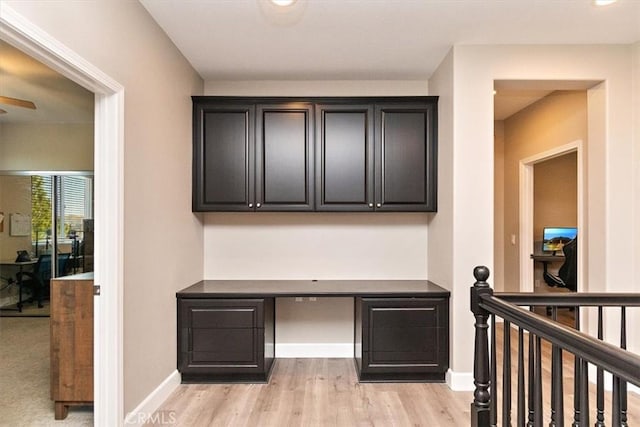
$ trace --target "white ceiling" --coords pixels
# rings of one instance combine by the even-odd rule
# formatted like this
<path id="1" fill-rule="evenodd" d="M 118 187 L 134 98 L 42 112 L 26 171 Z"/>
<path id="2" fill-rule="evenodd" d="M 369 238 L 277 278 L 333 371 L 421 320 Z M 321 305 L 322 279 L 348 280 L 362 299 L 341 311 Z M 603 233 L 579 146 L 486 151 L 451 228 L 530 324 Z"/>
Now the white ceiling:
<path id="1" fill-rule="evenodd" d="M 640 40 L 640 0 L 626 0 L 604 7 L 597 7 L 589 0 L 300 0 L 288 7 L 277 7 L 267 0 L 140 0 L 144 6 L 205 80 L 323 80 L 428 79 L 454 44 L 629 44 Z"/>
<path id="2" fill-rule="evenodd" d="M 266 0 L 141 0 L 142 3 L 205 80 L 228 79 L 325 80 L 428 79 L 453 44 L 537 43 L 541 44 L 630 43 L 640 40 L 640 0 L 621 0 L 616 4 L 598 8 L 589 0 L 299 0 L 291 8 L 278 8 Z M 0 40 L 0 95 L 30 100 L 38 106 L 37 111 L 0 104 L 9 114 L 0 114 L 0 122 L 84 123 L 93 121 L 93 94 Z M 498 93 L 495 100 L 496 119 L 502 120 L 556 89 L 579 89 L 555 82 L 546 82 L 542 85 L 531 82 L 497 82 Z"/>
<path id="3" fill-rule="evenodd" d="M 10 45 L 0 40 L 0 95 L 34 102 L 37 108 L 33 110 L 0 103 L 0 108 L 8 112 L 0 115 L 0 123 L 93 123 L 94 111 L 94 94 Z"/>

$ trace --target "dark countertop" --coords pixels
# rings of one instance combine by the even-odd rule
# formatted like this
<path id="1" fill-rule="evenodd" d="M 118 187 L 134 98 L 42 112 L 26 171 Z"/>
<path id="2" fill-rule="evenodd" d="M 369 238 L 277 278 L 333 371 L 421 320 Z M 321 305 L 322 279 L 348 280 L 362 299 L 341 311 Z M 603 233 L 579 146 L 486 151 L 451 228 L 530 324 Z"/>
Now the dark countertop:
<path id="1" fill-rule="evenodd" d="M 372 297 L 450 297 L 449 291 L 428 280 L 280 280 L 203 280 L 176 293 L 177 297 L 186 298 L 221 297 L 294 297 L 298 296 L 341 297 L 367 296 Z"/>

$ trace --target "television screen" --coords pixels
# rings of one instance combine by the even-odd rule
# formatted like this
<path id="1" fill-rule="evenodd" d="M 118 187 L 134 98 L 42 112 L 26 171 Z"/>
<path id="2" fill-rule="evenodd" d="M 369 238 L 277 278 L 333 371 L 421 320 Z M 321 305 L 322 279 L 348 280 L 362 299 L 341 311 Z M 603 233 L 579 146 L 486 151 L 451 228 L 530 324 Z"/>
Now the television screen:
<path id="1" fill-rule="evenodd" d="M 542 250 L 552 252 L 561 251 L 564 245 L 573 239 L 577 236 L 577 227 L 545 227 L 543 231 L 543 245 Z"/>

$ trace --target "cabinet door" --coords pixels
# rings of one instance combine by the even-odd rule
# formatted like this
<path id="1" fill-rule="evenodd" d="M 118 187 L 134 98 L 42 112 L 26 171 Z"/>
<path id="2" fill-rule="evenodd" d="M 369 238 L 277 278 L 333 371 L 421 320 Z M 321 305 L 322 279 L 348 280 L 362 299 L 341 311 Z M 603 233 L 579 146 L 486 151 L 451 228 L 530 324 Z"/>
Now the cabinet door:
<path id="1" fill-rule="evenodd" d="M 361 379 L 401 379 L 442 380 L 448 367 L 448 332 L 448 300 L 444 298 L 362 298 L 361 321 L 362 328 L 361 341 Z"/>
<path id="2" fill-rule="evenodd" d="M 311 131 L 313 127 L 312 105 L 304 103 L 285 103 L 274 105 L 257 105 L 256 185 L 256 210 L 281 211 L 312 211 L 314 207 L 313 198 L 313 148 Z"/>
<path id="3" fill-rule="evenodd" d="M 225 375 L 258 374 L 264 372 L 264 299 L 180 299 L 178 309 L 178 368 L 183 375 L 208 375 L 211 379 Z"/>
<path id="4" fill-rule="evenodd" d="M 373 105 L 316 105 L 316 211 L 370 211 L 374 209 L 373 190 L 374 157 L 373 148 Z"/>
<path id="5" fill-rule="evenodd" d="M 435 211 L 437 199 L 436 191 L 437 185 L 437 151 L 436 147 L 437 123 L 436 104 L 380 104 L 376 107 L 376 211 Z"/>
<path id="6" fill-rule="evenodd" d="M 193 175 L 193 211 L 242 211 L 253 210 L 254 192 L 254 131 L 255 109 L 254 105 L 208 105 L 195 103 L 193 123 L 194 130 Z"/>

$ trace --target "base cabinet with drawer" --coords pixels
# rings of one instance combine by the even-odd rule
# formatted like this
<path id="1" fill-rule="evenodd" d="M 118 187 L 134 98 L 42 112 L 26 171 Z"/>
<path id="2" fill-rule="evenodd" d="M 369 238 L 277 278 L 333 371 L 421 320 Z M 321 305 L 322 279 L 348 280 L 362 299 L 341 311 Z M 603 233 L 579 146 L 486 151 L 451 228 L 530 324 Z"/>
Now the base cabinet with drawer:
<path id="1" fill-rule="evenodd" d="M 449 303 L 448 298 L 365 298 L 357 297 L 355 301 L 355 360 L 359 381 L 444 381 L 449 362 Z"/>
<path id="2" fill-rule="evenodd" d="M 280 298 L 305 297 L 324 298 L 354 298 L 354 350 L 355 366 L 359 381 L 414 382 L 443 382 L 449 363 L 449 306 L 450 292 L 427 280 L 203 280 L 177 292 L 177 366 L 184 383 L 267 383 L 275 360 L 275 299 Z"/>
<path id="3" fill-rule="evenodd" d="M 274 361 L 274 298 L 222 299 L 178 299 L 178 370 L 182 373 L 182 383 L 251 382 L 267 382 Z"/>

